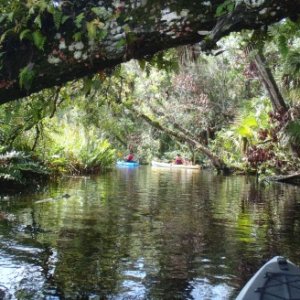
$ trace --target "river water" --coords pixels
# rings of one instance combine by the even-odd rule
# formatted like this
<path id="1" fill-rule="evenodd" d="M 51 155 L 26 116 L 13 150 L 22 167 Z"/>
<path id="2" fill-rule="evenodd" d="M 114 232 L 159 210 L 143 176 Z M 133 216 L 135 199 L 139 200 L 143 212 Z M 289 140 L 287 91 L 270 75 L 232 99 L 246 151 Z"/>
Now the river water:
<path id="1" fill-rule="evenodd" d="M 300 187 L 282 184 L 255 185 L 255 179 L 241 176 L 222 177 L 206 171 L 169 170 L 140 167 L 133 169 L 118 169 L 94 178 L 66 178 L 50 185 L 41 192 L 24 196 L 0 197 L 0 299 L 45 299 L 49 300 L 68 299 L 165 299 L 234 299 L 240 289 L 262 263 L 276 255 L 285 256 L 300 265 Z"/>

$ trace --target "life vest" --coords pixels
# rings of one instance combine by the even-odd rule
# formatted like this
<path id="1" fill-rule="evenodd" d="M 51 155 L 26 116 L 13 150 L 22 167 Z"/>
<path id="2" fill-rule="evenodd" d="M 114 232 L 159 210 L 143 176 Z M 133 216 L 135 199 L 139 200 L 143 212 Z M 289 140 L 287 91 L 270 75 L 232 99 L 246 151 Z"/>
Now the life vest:
<path id="1" fill-rule="evenodd" d="M 129 154 L 127 157 L 126 161 L 128 162 L 133 161 L 134 157 L 134 155 L 133 154 Z"/>
<path id="2" fill-rule="evenodd" d="M 177 158 L 175 161 L 175 164 L 183 164 L 183 160 L 181 158 Z"/>

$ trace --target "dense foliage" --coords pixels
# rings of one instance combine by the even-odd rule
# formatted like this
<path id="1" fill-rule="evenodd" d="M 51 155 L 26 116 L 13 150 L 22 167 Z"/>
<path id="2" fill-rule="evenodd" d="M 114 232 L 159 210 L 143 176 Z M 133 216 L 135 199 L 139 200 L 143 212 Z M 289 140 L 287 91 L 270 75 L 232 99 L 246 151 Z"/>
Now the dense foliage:
<path id="1" fill-rule="evenodd" d="M 254 1 L 250 0 L 200 1 L 157 0 L 153 1 L 142 0 L 132 1 L 76 0 L 72 1 L 48 0 L 0 0 L 0 104 L 20 98 L 41 90 L 45 88 L 63 84 L 71 80 L 94 74 L 101 70 L 113 67 L 132 58 L 139 58 L 151 56 L 159 51 L 176 46 L 201 42 L 202 49 L 211 49 L 219 39 L 230 32 L 250 28 L 256 29 L 268 24 L 273 23 L 285 17 L 297 18 L 300 10 L 300 5 L 292 0 L 274 0 Z"/>
<path id="2" fill-rule="evenodd" d="M 41 183 L 42 180 L 48 178 L 49 174 L 48 170 L 36 159 L 27 154 L 20 152 L 12 151 L 4 154 L 0 155 L 0 188 L 2 192 L 15 192 L 21 189 L 27 188 L 28 185 L 32 185 L 33 182 L 37 184 Z"/>
<path id="3" fill-rule="evenodd" d="M 267 31 L 249 31 L 233 34 L 221 40 L 211 53 L 203 53 L 199 45 L 175 48 L 138 61 L 131 62 L 103 70 L 100 69 L 97 74 L 31 95 L 25 99 L 0 105 L 0 151 L 5 157 L 19 153 L 25 159 L 29 171 L 38 174 L 46 173 L 91 174 L 112 167 L 117 159 L 121 159 L 132 149 L 141 163 L 149 163 L 154 158 L 170 162 L 179 151 L 187 159 L 206 167 L 213 167 L 219 171 L 233 169 L 258 174 L 279 174 L 292 172 L 298 168 L 300 155 L 299 68 L 299 24 L 288 19 L 269 27 Z M 56 11 L 56 4 L 38 1 L 28 5 L 31 7 L 31 13 L 22 21 L 22 13 L 20 16 L 20 28 L 15 27 L 19 24 L 12 18 L 25 8 L 14 1 L 8 2 L 15 7 L 11 21 L 4 24 L 13 26 L 14 36 L 17 31 L 21 40 L 32 41 L 41 51 L 47 43 L 39 20 Z M 89 41 L 95 39 L 104 29 L 98 30 L 92 20 L 89 27 L 85 15 L 75 16 L 75 25 L 78 23 L 78 38 L 73 50 L 82 53 L 81 38 L 87 37 Z M 19 164 L 20 161 L 1 159 L 2 179 L 14 181 L 19 184 L 28 184 L 23 180 L 25 167 Z M 35 67 L 28 65 L 20 71 L 18 85 L 23 89 L 29 89 L 36 78 Z M 60 15 L 55 17 L 58 29 L 68 20 L 63 9 Z M 218 7 L 218 13 L 221 16 L 231 9 L 231 3 Z M 37 31 L 28 30 L 23 27 L 36 13 L 33 26 Z M 59 52 L 70 42 L 58 36 Z M 8 5 L 2 18 L 9 20 L 10 9 Z M 12 27 L 7 27 L 2 34 L 2 43 Z M 105 11 L 93 10 L 93 14 L 102 14 Z M 84 29 L 80 24 L 84 19 L 85 25 Z M 63 54 L 58 52 L 52 58 Z M 39 168 L 39 160 L 44 166 Z"/>

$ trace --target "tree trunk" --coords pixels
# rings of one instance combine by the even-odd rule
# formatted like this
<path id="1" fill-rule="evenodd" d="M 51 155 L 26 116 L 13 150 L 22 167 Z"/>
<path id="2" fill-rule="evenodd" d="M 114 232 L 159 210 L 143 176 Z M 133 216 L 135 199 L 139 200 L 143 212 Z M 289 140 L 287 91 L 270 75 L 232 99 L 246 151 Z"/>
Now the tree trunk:
<path id="1" fill-rule="evenodd" d="M 265 180 L 268 181 L 274 181 L 287 183 L 291 184 L 300 185 L 300 173 L 298 172 L 295 173 L 286 175 L 271 176 L 266 178 Z"/>
<path id="2" fill-rule="evenodd" d="M 274 78 L 270 69 L 267 65 L 266 60 L 261 50 L 260 49 L 256 55 L 255 55 L 254 59 L 255 65 L 257 69 L 258 75 L 264 85 L 264 86 L 268 92 L 274 111 L 281 112 L 279 113 L 284 113 L 288 111 L 288 108 L 280 92 L 277 84 Z"/>
<path id="3" fill-rule="evenodd" d="M 254 62 L 257 69 L 259 78 L 261 79 L 265 87 L 268 92 L 274 111 L 279 113 L 283 115 L 284 114 L 288 113 L 289 115 L 286 120 L 286 124 L 291 121 L 290 117 L 290 112 L 288 112 L 288 107 L 284 100 L 282 95 L 279 90 L 278 86 L 274 78 L 270 69 L 266 64 L 266 60 L 261 50 L 255 55 Z M 295 157 L 300 157 L 300 149 L 299 145 L 292 142 L 290 145 L 292 152 Z"/>

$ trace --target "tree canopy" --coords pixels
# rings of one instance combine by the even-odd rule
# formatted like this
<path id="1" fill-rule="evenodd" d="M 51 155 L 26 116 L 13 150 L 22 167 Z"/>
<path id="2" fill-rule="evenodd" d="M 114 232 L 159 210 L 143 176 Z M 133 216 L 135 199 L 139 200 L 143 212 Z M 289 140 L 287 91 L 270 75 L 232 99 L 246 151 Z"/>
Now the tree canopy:
<path id="1" fill-rule="evenodd" d="M 203 50 L 212 49 L 217 41 L 228 33 L 245 29 L 253 29 L 264 28 L 269 24 L 279 21 L 284 18 L 296 19 L 300 12 L 300 0 L 229 0 L 223 1 L 161 0 L 137 0 L 125 1 L 91 0 L 87 1 L 41 0 L 6 1 L 0 0 L 0 104 L 29 95 L 48 87 L 58 86 L 68 81 L 108 70 L 121 63 L 134 58 L 148 58 L 159 51 L 180 45 L 200 43 Z"/>

